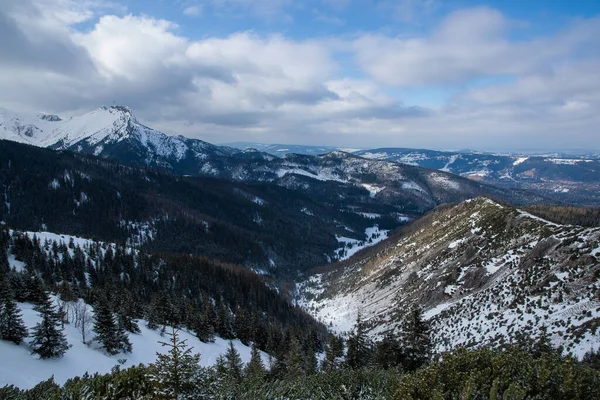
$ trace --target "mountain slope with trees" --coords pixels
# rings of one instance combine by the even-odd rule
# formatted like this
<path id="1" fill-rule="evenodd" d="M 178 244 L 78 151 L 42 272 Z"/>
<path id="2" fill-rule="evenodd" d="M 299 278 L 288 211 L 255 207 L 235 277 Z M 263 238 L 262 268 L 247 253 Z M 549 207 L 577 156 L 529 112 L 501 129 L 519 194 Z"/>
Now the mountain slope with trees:
<path id="1" fill-rule="evenodd" d="M 423 306 L 425 317 L 431 321 L 434 347 L 439 351 L 490 344 L 499 345 L 517 340 L 520 335 L 535 337 L 547 336 L 549 341 L 580 357 L 587 351 L 600 345 L 597 335 L 600 323 L 600 229 L 555 224 L 513 207 L 497 203 L 484 197 L 454 205 L 444 205 L 403 229 L 394 237 L 364 252 L 361 256 L 341 263 L 316 269 L 298 288 L 300 304 L 319 319 L 340 331 L 348 330 L 348 322 L 360 313 L 371 337 L 382 337 L 388 332 L 396 332 L 410 307 L 415 303 Z"/>

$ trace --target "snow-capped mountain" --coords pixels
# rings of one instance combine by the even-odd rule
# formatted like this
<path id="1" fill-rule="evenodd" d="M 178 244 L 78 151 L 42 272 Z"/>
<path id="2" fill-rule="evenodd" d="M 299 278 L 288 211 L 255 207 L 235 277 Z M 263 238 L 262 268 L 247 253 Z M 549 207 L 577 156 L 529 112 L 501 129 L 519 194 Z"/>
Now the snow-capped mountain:
<path id="1" fill-rule="evenodd" d="M 498 154 L 468 151 L 445 152 L 439 151 L 401 148 L 381 148 L 377 149 L 355 151 L 355 154 L 368 159 L 393 161 L 406 164 L 441 170 L 475 180 L 506 188 L 522 188 L 569 203 L 577 203 L 585 205 L 597 205 L 600 201 L 600 158 L 593 154 L 576 156 L 569 154 L 540 154 L 532 155 Z"/>
<path id="2" fill-rule="evenodd" d="M 342 151 L 334 151 L 317 156 L 313 155 L 285 154 L 282 158 L 251 148 L 243 150 L 213 145 L 200 140 L 164 134 L 140 123 L 129 108 L 122 106 L 103 107 L 83 115 L 66 119 L 44 116 L 26 118 L 7 112 L 4 136 L 9 139 L 58 150 L 68 150 L 113 159 L 130 164 L 163 168 L 180 175 L 205 176 L 252 183 L 273 183 L 314 196 L 325 197 L 332 204 L 343 202 L 341 209 L 345 211 L 373 214 L 391 214 L 392 218 L 406 218 L 406 214 L 419 214 L 445 201 L 459 201 L 478 195 L 488 195 L 503 200 L 518 203 L 544 202 L 540 196 L 524 196 L 520 193 L 499 189 L 441 171 L 434 171 L 387 160 L 367 159 Z"/>
<path id="3" fill-rule="evenodd" d="M 4 139 L 38 146 L 44 146 L 43 141 L 56 129 L 64 122 L 56 115 L 49 115 L 39 114 L 35 115 L 19 114 L 6 109 L 0 108 L 0 139 Z"/>
<path id="4" fill-rule="evenodd" d="M 600 346 L 597 328 L 600 322 L 600 228 L 589 228 L 551 223 L 521 210 L 482 197 L 453 206 L 442 206 L 405 229 L 398 235 L 359 257 L 312 275 L 298 286 L 299 303 L 308 311 L 338 331 L 349 331 L 352 327 L 359 312 L 367 322 L 371 335 L 378 336 L 390 330 L 397 330 L 406 312 L 415 301 L 424 308 L 426 318 L 430 319 L 435 346 L 438 351 L 489 344 L 496 345 L 510 341 L 520 334 L 537 337 L 545 330 L 551 341 L 580 356 L 588 350 Z"/>
<path id="5" fill-rule="evenodd" d="M 173 170 L 179 165 L 187 165 L 201 169 L 204 160 L 211 157 L 229 156 L 240 151 L 232 148 L 216 146 L 200 140 L 187 138 L 182 136 L 170 136 L 146 126 L 139 122 L 130 109 L 124 106 L 104 106 L 80 116 L 63 119 L 54 115 L 46 115 L 24 116 L 4 109 L 0 110 L 0 138 L 23 143 L 60 150 L 69 150 L 91 154 L 107 158 L 114 158 L 131 163 L 165 168 Z"/>

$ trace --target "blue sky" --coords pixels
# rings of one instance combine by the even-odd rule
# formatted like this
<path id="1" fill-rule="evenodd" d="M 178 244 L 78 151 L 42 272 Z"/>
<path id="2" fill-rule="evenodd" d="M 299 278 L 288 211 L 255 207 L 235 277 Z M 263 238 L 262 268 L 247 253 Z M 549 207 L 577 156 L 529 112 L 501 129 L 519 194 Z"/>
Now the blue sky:
<path id="1" fill-rule="evenodd" d="M 129 105 L 141 121 L 171 134 L 178 133 L 215 142 L 250 141 L 366 147 L 387 146 L 497 150 L 600 149 L 600 78 L 600 1 L 512 0 L 479 2 L 463 0 L 168 0 L 0 0 L 0 34 L 10 40 L 0 43 L 0 106 L 16 110 L 54 112 L 63 115 L 80 114 L 112 101 Z"/>

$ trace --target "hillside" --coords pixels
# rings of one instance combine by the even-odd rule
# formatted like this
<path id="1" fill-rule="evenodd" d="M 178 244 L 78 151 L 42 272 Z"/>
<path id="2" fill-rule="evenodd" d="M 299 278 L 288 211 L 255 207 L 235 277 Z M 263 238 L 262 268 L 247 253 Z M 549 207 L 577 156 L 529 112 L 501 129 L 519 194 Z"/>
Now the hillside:
<path id="1" fill-rule="evenodd" d="M 69 151 L 53 151 L 0 140 L 0 197 L 0 218 L 16 229 L 44 230 L 95 237 L 105 240 L 143 245 L 150 250 L 194 254 L 263 270 L 298 271 L 344 257 L 348 250 L 348 240 L 370 245 L 374 238 L 370 232 L 392 230 L 444 201 L 458 201 L 485 193 L 503 200 L 530 204 L 541 200 L 524 192 L 501 190 L 449 174 L 388 162 L 371 162 L 343 153 L 331 153 L 321 157 L 291 156 L 278 160 L 286 167 L 269 173 L 271 167 L 261 170 L 262 158 L 256 162 L 245 153 L 245 169 L 253 172 L 254 178 L 247 176 L 247 183 L 229 179 L 178 176 L 162 170 L 133 166 Z"/>
<path id="2" fill-rule="evenodd" d="M 388 331 L 396 331 L 410 305 L 416 302 L 421 305 L 432 325 L 433 341 L 438 352 L 465 346 L 497 345 L 514 340 L 520 334 L 538 338 L 544 330 L 555 345 L 564 345 L 566 350 L 579 356 L 600 344 L 597 333 L 600 320 L 600 228 L 589 228 L 551 223 L 519 209 L 479 197 L 454 206 L 441 206 L 409 226 L 387 241 L 347 262 L 318 270 L 298 286 L 298 303 L 318 318 L 338 331 L 349 331 L 359 313 L 366 322 L 371 335 L 377 337 Z"/>
<path id="3" fill-rule="evenodd" d="M 149 250 L 194 254 L 263 270 L 297 270 L 324 263 L 335 257 L 340 244 L 336 237 L 349 237 L 366 242 L 365 230 L 379 224 L 382 229 L 392 229 L 400 224 L 400 220 L 345 211 L 325 198 L 311 198 L 300 191 L 263 183 L 247 184 L 202 177 L 181 177 L 149 168 L 138 168 L 70 152 L 59 152 L 0 141 L 0 197 L 0 219 L 12 227 L 25 230 L 47 230 L 145 246 Z"/>
<path id="4" fill-rule="evenodd" d="M 118 366 L 125 368 L 143 363 L 147 365 L 156 361 L 156 353 L 165 353 L 165 348 L 158 342 L 164 342 L 167 337 L 158 330 L 149 329 L 145 320 L 139 320 L 141 333 L 129 335 L 134 350 L 127 354 L 108 355 L 100 349 L 96 342 L 89 346 L 82 342 L 79 330 L 71 323 L 66 325 L 65 332 L 67 340 L 72 346 L 62 358 L 54 360 L 48 360 L 38 359 L 30 354 L 30 350 L 26 344 L 17 345 L 4 341 L 0 341 L 0 352 L 4 360 L 10 360 L 10 363 L 0 361 L 0 387 L 7 385 L 14 385 L 22 389 L 29 389 L 53 376 L 56 383 L 64 384 L 66 380 L 78 376 L 83 376 L 86 372 L 92 375 L 97 372 L 102 374 L 109 373 L 113 367 Z M 195 335 L 186 331 L 181 331 L 182 339 L 187 340 L 188 345 L 193 348 L 193 352 L 201 355 L 201 365 L 206 366 L 214 365 L 218 357 L 227 350 L 228 342 L 218 336 L 213 343 L 202 343 Z M 20 307 L 26 326 L 31 329 L 40 319 L 30 303 L 20 303 Z M 250 358 L 250 348 L 237 340 L 233 340 L 234 344 L 246 364 Z M 264 352 L 262 357 L 266 361 L 268 356 Z M 95 335 L 91 332 L 91 340 Z"/>
<path id="5" fill-rule="evenodd" d="M 307 314 L 293 305 L 273 287 L 271 280 L 239 266 L 211 262 L 205 259 L 183 255 L 147 253 L 143 250 L 111 243 L 50 232 L 25 232 L 9 229 L 0 223 L 0 300 L 3 308 L 7 295 L 17 302 L 30 336 L 18 345 L 7 341 L 0 341 L 0 349 L 6 361 L 10 357 L 11 363 L 0 362 L 0 385 L 14 384 L 22 388 L 29 388 L 53 375 L 58 383 L 87 372 L 107 373 L 116 365 L 131 365 L 154 362 L 157 351 L 163 352 L 159 341 L 164 341 L 164 331 L 173 325 L 182 329 L 182 337 L 201 354 L 201 365 L 213 365 L 230 341 L 234 342 L 244 361 L 248 361 L 251 343 L 270 354 L 276 354 L 294 332 L 296 340 L 300 340 L 307 352 L 321 348 L 321 341 L 328 335 L 325 329 Z M 31 356 L 32 327 L 41 319 L 33 306 L 41 304 L 42 292 L 52 292 L 51 302 L 57 306 L 70 348 L 63 357 L 50 360 Z M 111 355 L 104 352 L 96 338 L 94 310 L 105 305 L 124 328 L 132 346 L 132 352 L 120 351 Z"/>

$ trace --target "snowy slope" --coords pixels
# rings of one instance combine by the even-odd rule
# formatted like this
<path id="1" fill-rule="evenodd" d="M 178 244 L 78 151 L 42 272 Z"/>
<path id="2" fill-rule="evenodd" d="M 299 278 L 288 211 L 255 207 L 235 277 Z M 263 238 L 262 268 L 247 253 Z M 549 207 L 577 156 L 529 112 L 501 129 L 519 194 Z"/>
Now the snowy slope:
<path id="1" fill-rule="evenodd" d="M 119 141 L 127 138 L 130 133 L 127 128 L 136 122 L 130 110 L 126 107 L 115 106 L 111 107 L 102 107 L 77 117 L 73 117 L 65 121 L 58 127 L 47 137 L 40 143 L 44 147 L 52 146 L 60 148 L 68 148 L 84 140 L 90 145 L 95 145 L 104 140 Z"/>
<path id="2" fill-rule="evenodd" d="M 512 207 L 504 206 L 483 197 L 451 207 L 444 207 L 429 214 L 393 239 L 381 244 L 376 250 L 351 263 L 311 276 L 298 285 L 298 300 L 300 305 L 313 315 L 339 332 L 351 330 L 358 312 L 368 324 L 370 334 L 377 337 L 390 330 L 397 330 L 406 310 L 415 302 L 421 305 L 432 324 L 433 338 L 437 350 L 443 351 L 459 347 L 471 347 L 488 343 L 494 345 L 513 340 L 519 332 L 536 338 L 545 329 L 554 345 L 565 345 L 565 350 L 579 356 L 591 349 L 600 347 L 600 338 L 597 331 L 600 321 L 600 228 L 586 228 L 554 224 Z"/>
<path id="3" fill-rule="evenodd" d="M 10 342 L 0 341 L 0 387 L 7 385 L 14 385 L 22 389 L 29 389 L 42 381 L 54 376 L 55 381 L 60 384 L 73 377 L 82 375 L 86 372 L 93 373 L 109 373 L 114 366 L 121 365 L 119 360 L 125 359 L 124 368 L 142 363 L 146 365 L 155 361 L 157 352 L 162 353 L 166 352 L 159 342 L 167 340 L 169 336 L 161 336 L 159 331 L 151 330 L 147 328 L 144 321 L 140 319 L 139 323 L 141 334 L 128 334 L 133 347 L 132 353 L 126 354 L 122 353 L 110 356 L 97 349 L 97 343 L 88 346 L 82 342 L 80 332 L 71 324 L 66 325 L 64 331 L 71 347 L 62 358 L 42 360 L 31 354 L 27 342 L 30 338 L 18 346 Z M 181 340 L 187 340 L 187 345 L 193 347 L 193 351 L 201 355 L 200 363 L 204 366 L 209 366 L 214 364 L 219 355 L 225 352 L 229 342 L 217 337 L 214 343 L 204 343 L 199 341 L 196 336 L 186 331 L 180 331 Z M 26 326 L 31 329 L 39 320 L 39 316 L 32 308 L 32 304 L 22 303 L 20 305 Z M 248 362 L 250 358 L 250 348 L 244 345 L 238 340 L 233 340 L 234 344 L 244 362 Z M 267 361 L 266 353 L 262 353 L 263 363 Z"/>
<path id="4" fill-rule="evenodd" d="M 40 115 L 18 114 L 6 109 L 0 108 L 0 139 L 4 139 L 37 146 L 43 146 L 43 141 L 56 129 L 61 126 L 63 122 L 59 117 L 51 115 Z"/>

